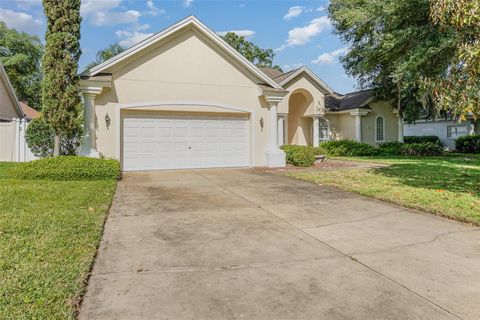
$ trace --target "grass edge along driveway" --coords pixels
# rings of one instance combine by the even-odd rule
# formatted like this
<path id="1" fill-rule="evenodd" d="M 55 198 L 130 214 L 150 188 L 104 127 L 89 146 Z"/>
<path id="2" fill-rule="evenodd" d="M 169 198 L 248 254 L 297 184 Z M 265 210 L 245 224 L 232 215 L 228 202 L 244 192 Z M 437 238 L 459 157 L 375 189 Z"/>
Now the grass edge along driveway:
<path id="1" fill-rule="evenodd" d="M 0 163 L 0 319 L 74 319 L 78 304 L 86 286 L 86 282 L 102 236 L 104 222 L 115 193 L 116 180 L 76 181 L 19 180 L 8 178 L 8 170 L 16 164 L 10 163 Z"/>
<path id="2" fill-rule="evenodd" d="M 312 172 L 304 171 L 294 171 L 284 173 L 288 176 L 323 185 L 328 185 L 369 197 L 415 209 L 464 222 L 480 225 L 480 155 L 453 154 L 445 157 L 422 158 L 406 157 L 375 157 L 341 158 L 345 160 L 364 161 L 376 163 L 388 164 L 388 167 L 371 169 L 321 170 Z"/>

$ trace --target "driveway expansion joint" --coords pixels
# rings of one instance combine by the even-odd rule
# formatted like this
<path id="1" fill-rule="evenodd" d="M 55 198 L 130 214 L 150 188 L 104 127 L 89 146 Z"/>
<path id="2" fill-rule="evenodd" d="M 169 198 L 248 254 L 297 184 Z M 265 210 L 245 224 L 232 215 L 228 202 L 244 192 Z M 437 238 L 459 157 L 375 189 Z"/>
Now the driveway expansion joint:
<path id="1" fill-rule="evenodd" d="M 272 215 L 313 239 L 346 257 L 353 262 L 358 264 L 366 268 L 384 278 L 401 287 L 434 306 L 455 317 L 460 320 L 464 320 L 464 319 L 451 311 L 442 306 L 410 288 L 406 285 L 396 280 L 376 269 L 360 261 L 356 258 L 350 254 L 346 253 L 335 247 L 317 238 L 298 226 L 279 216 L 255 202 L 232 190 L 222 185 L 215 182 L 201 174 L 197 171 L 193 171 L 211 183 L 213 183 L 231 193 L 236 196 L 241 198 L 257 206 L 268 214 Z"/>

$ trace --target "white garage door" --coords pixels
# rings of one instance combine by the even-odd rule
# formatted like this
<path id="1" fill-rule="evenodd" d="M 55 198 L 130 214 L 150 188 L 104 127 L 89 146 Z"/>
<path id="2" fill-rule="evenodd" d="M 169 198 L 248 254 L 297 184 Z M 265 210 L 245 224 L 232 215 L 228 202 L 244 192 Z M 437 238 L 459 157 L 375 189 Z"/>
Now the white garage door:
<path id="1" fill-rule="evenodd" d="M 246 116 L 214 116 L 192 115 L 150 115 L 129 115 L 124 117 L 123 144 L 123 171 L 144 170 L 224 167 L 249 166 L 249 122 Z"/>

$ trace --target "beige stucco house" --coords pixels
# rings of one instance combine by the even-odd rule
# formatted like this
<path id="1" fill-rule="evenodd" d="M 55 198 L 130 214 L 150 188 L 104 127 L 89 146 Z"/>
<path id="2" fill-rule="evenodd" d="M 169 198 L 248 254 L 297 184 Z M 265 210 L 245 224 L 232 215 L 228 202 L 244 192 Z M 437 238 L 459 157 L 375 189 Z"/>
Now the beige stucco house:
<path id="1" fill-rule="evenodd" d="M 281 167 L 285 165 L 285 154 L 278 147 L 283 144 L 317 145 L 323 140 L 347 138 L 374 144 L 399 138 L 398 116 L 389 104 L 372 102 L 371 92 L 365 91 L 342 95 L 336 93 L 306 67 L 284 73 L 271 69 L 257 67 L 247 60 L 195 17 L 190 16 L 130 48 L 122 53 L 82 74 L 81 85 L 85 109 L 85 138 L 81 153 L 90 156 L 103 156 L 120 160 L 123 170 L 140 170 L 247 166 Z"/>

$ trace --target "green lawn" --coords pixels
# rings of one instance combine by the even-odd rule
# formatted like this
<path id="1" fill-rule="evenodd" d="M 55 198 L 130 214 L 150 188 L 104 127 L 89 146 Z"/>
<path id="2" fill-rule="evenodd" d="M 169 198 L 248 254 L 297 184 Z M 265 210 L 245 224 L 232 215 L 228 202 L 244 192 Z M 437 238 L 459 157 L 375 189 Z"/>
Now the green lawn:
<path id="1" fill-rule="evenodd" d="M 480 155 L 469 155 L 454 154 L 445 157 L 425 158 L 397 157 L 377 157 L 347 158 L 353 160 L 389 164 L 388 167 L 377 169 L 359 169 L 307 172 L 288 172 L 287 175 L 319 184 L 329 185 L 370 197 L 399 204 L 408 207 L 462 221 L 480 225 Z"/>
<path id="2" fill-rule="evenodd" d="M 34 181 L 9 179 L 8 170 L 15 164 L 7 163 L 0 163 L 0 319 L 63 319 L 74 318 L 77 305 L 85 288 L 86 280 L 100 241 L 105 217 L 112 200 L 116 184 L 115 180 L 79 181 Z"/>

